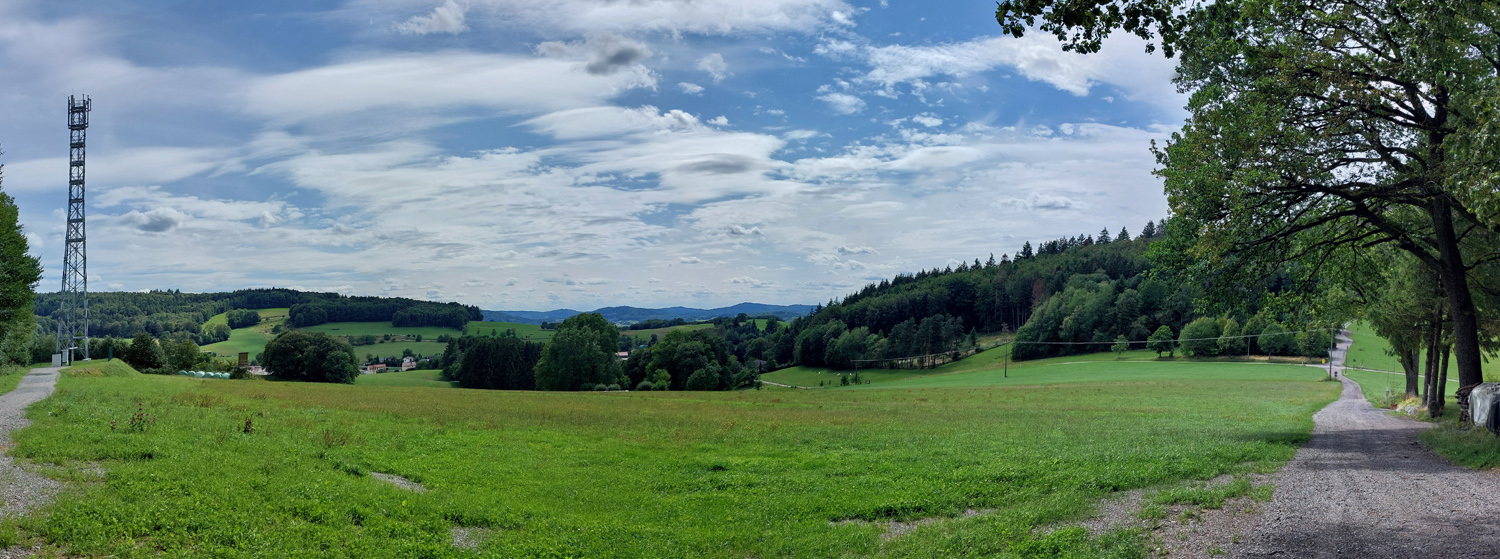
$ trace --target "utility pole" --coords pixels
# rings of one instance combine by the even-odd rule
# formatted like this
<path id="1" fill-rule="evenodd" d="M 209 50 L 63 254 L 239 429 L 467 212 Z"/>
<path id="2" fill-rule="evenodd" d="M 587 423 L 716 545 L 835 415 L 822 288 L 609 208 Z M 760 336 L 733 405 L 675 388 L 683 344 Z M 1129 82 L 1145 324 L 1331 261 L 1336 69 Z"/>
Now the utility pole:
<path id="1" fill-rule="evenodd" d="M 89 358 L 85 207 L 85 142 L 92 102 L 88 96 L 76 97 L 70 96 L 68 102 L 68 126 L 70 131 L 69 192 L 67 214 L 61 296 L 61 308 L 57 346 L 63 366 L 73 363 L 75 350 L 81 349 L 85 360 Z"/>

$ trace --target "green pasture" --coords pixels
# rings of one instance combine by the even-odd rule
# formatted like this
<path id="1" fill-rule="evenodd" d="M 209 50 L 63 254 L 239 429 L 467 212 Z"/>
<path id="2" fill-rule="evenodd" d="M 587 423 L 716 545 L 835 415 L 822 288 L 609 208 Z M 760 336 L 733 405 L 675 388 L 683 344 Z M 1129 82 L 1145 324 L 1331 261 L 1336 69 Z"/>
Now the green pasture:
<path id="1" fill-rule="evenodd" d="M 403 355 L 403 351 L 409 349 L 415 354 L 423 356 L 432 356 L 442 354 L 447 344 L 442 342 L 428 341 L 419 342 L 411 341 L 398 341 L 377 343 L 372 345 L 358 345 L 352 346 L 357 357 L 362 359 L 367 355 L 372 355 L 382 358 L 395 356 L 399 357 Z"/>
<path id="2" fill-rule="evenodd" d="M 1386 371 L 1400 373 L 1404 371 L 1395 357 L 1388 354 L 1389 343 L 1378 335 L 1364 322 L 1357 322 L 1346 328 L 1352 341 L 1346 359 L 1346 364 L 1351 367 Z M 1500 361 L 1486 355 L 1482 368 L 1485 380 L 1491 382 L 1500 381 Z M 1457 377 L 1453 358 L 1450 354 L 1449 363 L 1449 372 L 1450 380 Z M 1421 367 L 1425 367 L 1426 352 L 1423 351 Z"/>
<path id="3" fill-rule="evenodd" d="M 441 327 L 422 326 L 416 327 L 393 327 L 390 322 L 333 322 L 313 326 L 303 327 L 297 329 L 306 332 L 322 332 L 332 336 L 387 335 L 411 336 L 422 335 L 425 340 L 429 338 L 435 339 L 440 335 L 461 336 L 462 332 L 458 329 Z"/>
<path id="4" fill-rule="evenodd" d="M 479 336 L 493 336 L 502 334 L 509 329 L 514 329 L 520 339 L 533 341 L 544 342 L 550 340 L 556 330 L 544 330 L 538 325 L 501 322 L 481 322 L 477 321 L 468 323 L 468 331 L 470 335 Z"/>
<path id="5" fill-rule="evenodd" d="M 440 378 L 441 372 L 436 370 L 413 370 L 371 374 L 364 374 L 357 376 L 355 386 L 408 387 L 453 388 L 452 384 Z"/>
<path id="6" fill-rule="evenodd" d="M 1301 366 L 1075 360 L 1011 369 L 1019 377 L 1000 384 L 978 370 L 881 383 L 882 390 L 754 390 L 733 392 L 545 393 L 364 385 L 369 382 L 417 382 L 422 375 L 386 373 L 352 386 L 135 375 L 64 377 L 56 395 L 28 409 L 33 425 L 17 434 L 13 455 L 48 465 L 49 476 L 82 481 L 37 516 L 0 526 L 0 541 L 39 538 L 52 554 L 89 557 L 864 557 L 1145 557 L 1141 536 L 1129 531 L 1094 538 L 1062 523 L 1088 515 L 1098 500 L 1112 492 L 1185 483 L 1280 466 L 1311 433 L 1311 414 L 1337 396 L 1337 383 L 1317 382 L 1322 372 Z M 422 494 L 372 479 L 372 471 L 400 475 L 426 486 Z M 125 422 L 140 408 L 156 418 L 142 430 L 108 429 L 109 421 Z M 456 528 L 472 530 L 478 548 L 456 549 L 449 534 Z M 923 521 L 897 537 L 886 537 L 887 522 Z"/>
<path id="7" fill-rule="evenodd" d="M 199 349 L 206 351 L 210 351 L 222 357 L 236 357 L 241 352 L 248 352 L 251 358 L 255 358 L 259 354 L 263 352 L 270 339 L 268 335 L 252 327 L 231 330 L 229 340 L 203 346 Z"/>
<path id="8" fill-rule="evenodd" d="M 658 336 L 658 340 L 669 332 L 675 330 L 683 330 L 690 331 L 710 329 L 714 327 L 712 324 L 702 323 L 704 324 L 690 324 L 661 328 L 638 330 L 628 330 L 622 329 L 620 334 L 630 336 L 635 339 L 638 345 L 647 343 L 653 334 Z"/>
<path id="9" fill-rule="evenodd" d="M 266 309 L 254 309 L 261 317 L 263 323 L 271 322 L 275 319 L 279 318 L 284 320 L 287 316 L 289 312 L 289 308 L 268 308 Z M 204 324 L 206 326 L 217 324 L 223 324 L 227 325 L 227 312 L 215 315 L 207 320 Z"/>
<path id="10" fill-rule="evenodd" d="M 1400 374 L 1376 371 L 1365 371 L 1344 369 L 1343 374 L 1359 384 L 1364 395 L 1374 406 L 1380 407 L 1385 402 L 1387 387 L 1395 399 L 1399 401 L 1405 389 L 1405 374 Z M 1460 386 L 1454 371 L 1450 370 L 1450 376 L 1448 380 L 1445 392 L 1448 396 L 1448 403 L 1452 403 L 1456 391 Z M 1425 375 L 1418 375 L 1419 382 L 1425 381 Z"/>

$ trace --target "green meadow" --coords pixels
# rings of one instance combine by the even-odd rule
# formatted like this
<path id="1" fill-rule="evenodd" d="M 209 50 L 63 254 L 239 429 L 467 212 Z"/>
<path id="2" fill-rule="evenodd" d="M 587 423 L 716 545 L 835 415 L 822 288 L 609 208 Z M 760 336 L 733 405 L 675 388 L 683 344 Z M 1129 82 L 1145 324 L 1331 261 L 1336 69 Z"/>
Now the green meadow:
<path id="1" fill-rule="evenodd" d="M 52 506 L 25 520 L 0 525 L 0 542 L 37 538 L 59 554 L 90 557 L 953 557 L 1144 557 L 1141 535 L 1123 531 L 1095 538 L 1065 523 L 1088 515 L 1102 496 L 1137 488 L 1176 488 L 1194 480 L 1273 468 L 1287 460 L 1312 429 L 1311 414 L 1337 396 L 1337 386 L 1310 367 L 1262 364 L 1117 362 L 1104 359 L 1062 359 L 1012 368 L 1009 380 L 990 369 L 931 375 L 842 390 L 755 390 L 732 392 L 558 393 L 432 389 L 436 371 L 364 375 L 355 386 L 135 375 L 64 375 L 56 395 L 28 410 L 34 425 L 17 434 L 14 455 L 45 465 L 50 476 L 79 481 Z M 156 419 L 140 431 L 108 427 L 112 419 L 123 425 L 140 408 Z M 403 476 L 426 487 L 419 494 L 371 477 L 376 472 Z M 919 521 L 897 537 L 886 534 L 892 523 Z M 464 530 L 474 547 L 454 547 L 453 530 Z"/>
<path id="2" fill-rule="evenodd" d="M 450 382 L 440 379 L 441 371 L 435 370 L 412 370 L 360 375 L 356 378 L 355 386 L 409 387 L 449 388 L 453 386 Z"/>

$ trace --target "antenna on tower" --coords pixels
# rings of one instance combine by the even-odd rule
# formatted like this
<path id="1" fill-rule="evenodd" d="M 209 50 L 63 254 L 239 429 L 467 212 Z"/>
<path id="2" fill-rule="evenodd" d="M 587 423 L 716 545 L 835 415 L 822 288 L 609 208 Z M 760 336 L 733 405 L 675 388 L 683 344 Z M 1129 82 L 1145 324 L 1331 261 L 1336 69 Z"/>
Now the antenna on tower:
<path id="1" fill-rule="evenodd" d="M 85 206 L 85 142 L 92 102 L 88 96 L 76 97 L 70 96 L 68 102 L 68 124 L 70 135 L 69 191 L 61 297 L 61 312 L 57 342 L 57 352 L 61 358 L 61 365 L 72 364 L 76 350 L 81 350 L 85 360 L 89 359 Z"/>

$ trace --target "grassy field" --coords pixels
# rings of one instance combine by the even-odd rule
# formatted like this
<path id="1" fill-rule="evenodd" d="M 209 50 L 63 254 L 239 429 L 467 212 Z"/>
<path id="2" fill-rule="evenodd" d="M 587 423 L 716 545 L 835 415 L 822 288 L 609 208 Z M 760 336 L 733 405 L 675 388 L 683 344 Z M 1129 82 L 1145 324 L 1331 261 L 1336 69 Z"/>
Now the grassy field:
<path id="1" fill-rule="evenodd" d="M 452 388 L 453 384 L 440 379 L 441 372 L 436 370 L 414 370 L 361 375 L 356 380 L 356 386 L 412 387 L 443 388 Z"/>
<path id="2" fill-rule="evenodd" d="M 850 557 L 1145 557 L 1139 536 L 1121 532 L 1092 540 L 1083 530 L 1048 528 L 1089 513 L 1097 499 L 1114 491 L 1178 484 L 1252 470 L 1264 471 L 1287 460 L 1312 429 L 1311 414 L 1337 396 L 1337 386 L 1306 366 L 1119 362 L 1096 360 L 1031 364 L 1012 371 L 1023 376 L 998 385 L 980 370 L 871 385 L 879 390 L 771 390 L 724 393 L 526 393 L 410 387 L 207 380 L 144 375 L 62 378 L 56 395 L 28 410 L 34 425 L 18 434 L 15 455 L 43 463 L 58 477 L 91 480 L 62 495 L 57 504 L 19 526 L 21 537 L 39 536 L 66 555 L 136 557 Z M 109 420 L 126 421 L 140 406 L 157 421 L 140 432 L 108 430 Z M 371 478 L 370 472 L 394 473 L 424 484 L 427 493 L 410 492 Z M 482 542 L 474 551 L 453 548 L 449 530 L 470 527 Z M 883 537 L 887 522 L 929 519 L 897 538 Z M 941 379 L 946 387 L 894 389 Z M 373 380 L 420 381 L 387 373 Z"/>
<path id="3" fill-rule="evenodd" d="M 430 356 L 441 354 L 444 350 L 447 344 L 442 342 L 428 341 L 417 342 L 412 341 L 390 342 L 378 343 L 371 345 L 359 345 L 353 346 L 356 356 L 362 359 L 367 355 L 374 355 L 382 358 L 386 357 L 403 355 L 403 350 L 409 349 L 417 355 Z"/>
<path id="4" fill-rule="evenodd" d="M 271 330 L 287 318 L 289 308 L 255 309 L 263 320 L 258 324 L 248 328 L 232 329 L 228 340 L 204 346 L 200 349 L 210 351 L 222 357 L 236 358 L 239 352 L 247 352 L 252 359 L 264 351 L 266 345 L 272 337 Z M 222 313 L 210 318 L 206 324 L 227 324 L 227 313 Z"/>
<path id="5" fill-rule="evenodd" d="M 520 339 L 534 341 L 548 341 L 554 334 L 556 330 L 544 330 L 538 325 L 501 322 L 469 322 L 468 331 L 471 335 L 480 336 L 491 336 L 500 334 L 509 329 L 514 329 Z"/>
<path id="6" fill-rule="evenodd" d="M 709 329 L 713 328 L 713 324 L 686 324 L 684 325 L 662 328 L 638 330 L 621 330 L 621 334 L 630 336 L 635 339 L 637 344 L 646 344 L 653 334 L 659 338 L 664 336 L 669 332 L 675 330 L 685 330 L 689 331 Z"/>
<path id="7" fill-rule="evenodd" d="M 222 357 L 236 357 L 239 352 L 248 352 L 251 358 L 255 358 L 259 354 L 263 352 L 270 338 L 267 334 L 251 328 L 232 329 L 228 340 L 200 347 L 204 351 L 210 351 Z"/>
<path id="8" fill-rule="evenodd" d="M 1389 348 L 1388 342 L 1377 335 L 1365 323 L 1357 322 L 1348 327 L 1348 331 L 1352 340 L 1347 359 L 1351 367 L 1372 369 L 1401 373 L 1403 370 L 1396 358 L 1386 353 Z M 1486 361 L 1482 366 L 1485 380 L 1489 382 L 1500 382 L 1500 360 L 1486 357 Z M 1450 382 L 1457 377 L 1456 370 L 1452 356 L 1450 354 L 1449 365 Z M 1425 351 L 1423 357 L 1425 366 Z"/>

